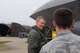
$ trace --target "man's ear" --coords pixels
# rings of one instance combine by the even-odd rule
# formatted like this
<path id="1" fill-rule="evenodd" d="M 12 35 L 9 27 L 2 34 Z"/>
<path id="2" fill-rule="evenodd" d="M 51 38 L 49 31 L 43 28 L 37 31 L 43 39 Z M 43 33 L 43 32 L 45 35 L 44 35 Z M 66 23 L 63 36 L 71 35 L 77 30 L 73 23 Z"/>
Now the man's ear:
<path id="1" fill-rule="evenodd" d="M 73 28 L 75 20 L 73 20 L 71 26 L 71 28 Z"/>
<path id="2" fill-rule="evenodd" d="M 56 24 L 54 19 L 53 24 L 54 28 L 56 28 Z"/>

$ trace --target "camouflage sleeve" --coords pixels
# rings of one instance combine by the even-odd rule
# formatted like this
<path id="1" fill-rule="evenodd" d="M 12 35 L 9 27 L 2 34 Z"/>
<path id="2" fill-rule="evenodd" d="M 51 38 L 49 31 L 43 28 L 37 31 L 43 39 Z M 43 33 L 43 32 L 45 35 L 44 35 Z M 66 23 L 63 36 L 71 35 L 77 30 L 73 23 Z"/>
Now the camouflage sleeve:
<path id="1" fill-rule="evenodd" d="M 42 48 L 39 53 L 45 53 L 43 49 L 44 48 Z M 47 52 L 46 51 L 46 53 L 47 53 Z"/>
<path id="2" fill-rule="evenodd" d="M 38 35 L 35 33 L 30 32 L 28 39 L 28 53 L 38 53 L 38 49 L 39 45 L 38 47 L 39 38 L 38 40 Z"/>
<path id="3" fill-rule="evenodd" d="M 57 49 L 59 50 L 47 50 L 47 51 L 42 48 L 39 53 L 71 53 L 65 50 Z"/>
<path id="4" fill-rule="evenodd" d="M 30 33 L 28 39 L 29 37 L 28 41 L 30 42 L 28 42 L 30 47 L 33 48 L 37 48 L 38 46 L 38 37 L 36 36 L 39 36 L 35 33 Z"/>
<path id="5" fill-rule="evenodd" d="M 40 52 L 41 53 L 71 53 L 70 50 L 70 48 L 65 46 L 68 46 L 66 45 L 57 45 L 55 46 L 51 47 L 53 46 L 47 47 L 48 46 L 43 46 Z M 59 47 L 58 48 L 58 46 L 59 46 Z"/>

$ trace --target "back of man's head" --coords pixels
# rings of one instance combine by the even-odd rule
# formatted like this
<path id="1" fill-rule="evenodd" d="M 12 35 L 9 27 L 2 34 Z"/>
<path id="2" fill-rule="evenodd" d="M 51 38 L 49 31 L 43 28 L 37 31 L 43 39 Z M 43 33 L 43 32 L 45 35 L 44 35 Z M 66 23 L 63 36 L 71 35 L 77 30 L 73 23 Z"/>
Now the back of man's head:
<path id="1" fill-rule="evenodd" d="M 61 8 L 57 9 L 54 13 L 54 20 L 58 27 L 61 28 L 65 29 L 71 27 L 73 20 L 73 16 L 74 18 L 72 11 L 70 9 L 66 8 Z"/>

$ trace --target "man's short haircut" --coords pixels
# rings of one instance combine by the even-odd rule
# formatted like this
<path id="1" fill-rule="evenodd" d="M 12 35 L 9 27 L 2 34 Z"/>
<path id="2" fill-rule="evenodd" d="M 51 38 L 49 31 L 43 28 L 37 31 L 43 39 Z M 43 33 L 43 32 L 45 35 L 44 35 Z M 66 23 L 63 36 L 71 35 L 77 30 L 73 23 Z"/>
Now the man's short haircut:
<path id="1" fill-rule="evenodd" d="M 59 28 L 64 28 L 62 29 L 70 28 L 71 25 L 73 21 L 74 16 L 73 15 L 72 11 L 70 9 L 66 8 L 61 8 L 57 9 L 54 13 L 54 19 L 56 23 Z"/>
<path id="2" fill-rule="evenodd" d="M 42 19 L 46 21 L 44 16 L 38 16 L 36 20 L 36 21 L 40 21 L 38 20 Z"/>

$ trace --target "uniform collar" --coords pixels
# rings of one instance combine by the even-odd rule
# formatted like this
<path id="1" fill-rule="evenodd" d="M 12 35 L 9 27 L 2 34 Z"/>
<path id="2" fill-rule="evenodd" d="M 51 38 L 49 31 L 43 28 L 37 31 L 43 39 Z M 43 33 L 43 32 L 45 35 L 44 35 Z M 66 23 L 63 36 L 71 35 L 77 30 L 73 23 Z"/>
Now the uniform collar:
<path id="1" fill-rule="evenodd" d="M 69 30 L 70 31 L 64 31 L 66 30 L 59 32 L 58 34 L 59 36 L 62 35 L 73 33 Z"/>

